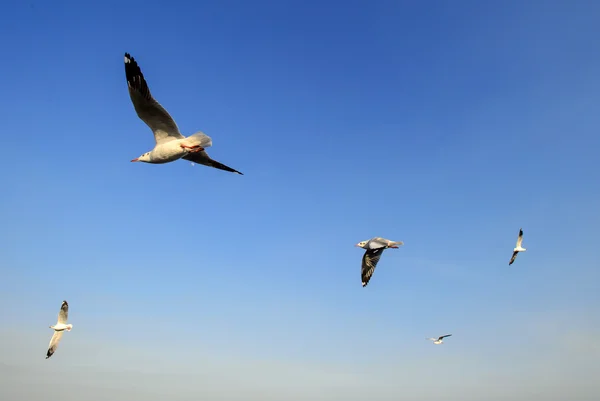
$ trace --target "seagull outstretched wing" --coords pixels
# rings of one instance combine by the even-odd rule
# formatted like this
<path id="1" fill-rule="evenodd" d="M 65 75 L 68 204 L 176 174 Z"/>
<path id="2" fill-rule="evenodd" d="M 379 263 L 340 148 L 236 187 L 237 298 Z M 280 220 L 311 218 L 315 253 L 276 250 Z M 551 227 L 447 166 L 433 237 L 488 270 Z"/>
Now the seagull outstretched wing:
<path id="1" fill-rule="evenodd" d="M 189 153 L 181 158 L 192 162 L 197 164 L 201 164 L 207 166 L 222 170 L 242 175 L 244 174 L 240 172 L 211 158 L 206 151 L 202 150 L 203 151 L 197 152 Z"/>
<path id="2" fill-rule="evenodd" d="M 362 285 L 364 287 L 367 285 L 371 278 L 385 248 L 383 246 L 382 248 L 370 249 L 366 251 L 362 259 L 361 273 Z"/>
<path id="3" fill-rule="evenodd" d="M 139 118 L 147 124 L 154 134 L 156 146 L 176 139 L 183 139 L 184 137 L 180 132 L 176 123 L 170 115 L 152 96 L 146 81 L 138 64 L 134 58 L 126 52 L 124 58 L 126 78 L 130 97 Z"/>
<path id="4" fill-rule="evenodd" d="M 521 228 L 519 234 L 518 239 L 516 245 L 517 248 L 521 248 L 522 243 L 523 239 L 523 231 Z"/>
<path id="5" fill-rule="evenodd" d="M 54 333 L 49 344 L 49 346 L 47 352 L 46 359 L 50 358 L 54 353 L 58 347 L 58 346 L 63 334 L 63 331 L 54 331 Z"/>
<path id="6" fill-rule="evenodd" d="M 66 300 L 61 304 L 61 308 L 58 315 L 57 322 L 60 323 L 66 324 L 68 317 L 68 311 L 69 307 L 67 302 Z"/>
<path id="7" fill-rule="evenodd" d="M 518 251 L 514 251 L 512 256 L 509 262 L 509 265 L 513 264 L 516 258 L 518 253 L 519 253 Z"/>

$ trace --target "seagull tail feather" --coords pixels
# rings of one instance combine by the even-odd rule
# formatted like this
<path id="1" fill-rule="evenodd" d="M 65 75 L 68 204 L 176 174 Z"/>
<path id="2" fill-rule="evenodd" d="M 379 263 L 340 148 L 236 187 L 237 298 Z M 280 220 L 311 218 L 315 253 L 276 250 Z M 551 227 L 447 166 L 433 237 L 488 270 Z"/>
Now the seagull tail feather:
<path id="1" fill-rule="evenodd" d="M 203 148 L 211 147 L 212 145 L 212 138 L 200 131 L 198 131 L 185 139 L 185 144 L 189 146 L 194 146 L 198 145 Z"/>

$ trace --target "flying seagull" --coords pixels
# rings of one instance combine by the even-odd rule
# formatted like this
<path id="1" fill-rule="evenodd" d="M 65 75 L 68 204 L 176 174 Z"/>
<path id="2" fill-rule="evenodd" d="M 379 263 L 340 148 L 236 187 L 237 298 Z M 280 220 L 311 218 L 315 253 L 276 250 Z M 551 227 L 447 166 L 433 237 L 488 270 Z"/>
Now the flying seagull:
<path id="1" fill-rule="evenodd" d="M 437 338 L 427 338 L 427 340 L 429 340 L 433 341 L 433 343 L 437 345 L 438 344 L 442 344 L 443 342 L 443 338 L 451 336 L 453 334 L 447 334 L 449 335 L 444 335 Z"/>
<path id="2" fill-rule="evenodd" d="M 367 250 L 366 251 L 362 259 L 361 275 L 362 285 L 364 288 L 368 283 L 372 276 L 383 251 L 388 248 L 397 248 L 403 245 L 402 241 L 395 242 L 381 237 L 375 237 L 371 239 L 359 242 L 356 246 Z"/>
<path id="3" fill-rule="evenodd" d="M 125 53 L 124 59 L 126 76 L 130 97 L 139 118 L 147 124 L 154 133 L 155 143 L 154 149 L 130 161 L 158 164 L 171 162 L 181 158 L 192 162 L 243 175 L 242 173 L 210 158 L 204 149 L 213 145 L 211 138 L 200 131 L 185 138 L 180 132 L 176 123 L 166 110 L 152 97 L 146 81 L 137 62 L 129 53 Z"/>
<path id="4" fill-rule="evenodd" d="M 526 249 L 521 246 L 523 238 L 523 231 L 521 228 L 520 230 L 516 246 L 513 251 L 513 254 L 509 263 L 510 266 L 516 259 L 518 253 L 526 251 Z"/>
<path id="5" fill-rule="evenodd" d="M 54 333 L 49 344 L 49 347 L 47 351 L 46 359 L 50 358 L 55 352 L 62 337 L 64 330 L 71 331 L 72 327 L 72 324 L 67 324 L 68 314 L 68 310 L 69 306 L 65 299 L 62 303 L 61 308 L 58 315 L 57 322 L 54 326 L 48 326 L 53 329 L 54 329 Z"/>

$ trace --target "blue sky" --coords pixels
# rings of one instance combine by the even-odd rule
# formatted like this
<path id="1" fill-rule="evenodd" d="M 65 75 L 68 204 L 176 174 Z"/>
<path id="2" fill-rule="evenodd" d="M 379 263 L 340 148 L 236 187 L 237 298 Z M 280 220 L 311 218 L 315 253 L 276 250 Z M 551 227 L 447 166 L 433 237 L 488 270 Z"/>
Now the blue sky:
<path id="1" fill-rule="evenodd" d="M 600 315 L 598 234 L 600 193 L 598 160 L 600 112 L 599 4 L 589 1 L 422 2 L 376 1 L 282 1 L 158 2 L 154 3 L 10 2 L 0 15 L 0 42 L 4 56 L 0 67 L 3 144 L 0 180 L 0 297 L 4 324 L 0 328 L 0 398 L 14 400 L 275 400 L 590 400 L 598 394 Z M 151 132 L 136 115 L 128 95 L 123 64 L 124 51 L 136 57 L 154 95 L 172 115 L 185 135 L 201 130 L 213 138 L 210 156 L 245 173 L 241 176 L 181 161 L 159 166 L 128 162 L 154 146 Z M 402 248 L 385 252 L 368 287 L 360 287 L 361 251 L 352 245 L 375 235 L 406 242 Z M 72 328 L 51 360 L 43 359 L 61 300 L 69 300 Z M 528 252 L 508 264 L 520 226 Z M 443 346 L 435 347 L 424 337 L 453 333 Z"/>

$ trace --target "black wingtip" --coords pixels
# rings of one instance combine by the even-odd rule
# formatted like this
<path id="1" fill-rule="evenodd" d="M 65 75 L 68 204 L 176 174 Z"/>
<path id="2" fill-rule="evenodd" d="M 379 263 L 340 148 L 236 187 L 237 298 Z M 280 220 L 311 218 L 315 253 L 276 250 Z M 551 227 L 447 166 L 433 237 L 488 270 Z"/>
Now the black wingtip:
<path id="1" fill-rule="evenodd" d="M 150 91 L 141 69 L 135 59 L 127 53 L 125 53 L 125 62 L 124 62 L 126 78 L 129 88 L 137 92 L 149 100 L 151 97 Z"/>
<path id="2" fill-rule="evenodd" d="M 126 75 L 128 81 L 132 81 L 133 77 L 137 75 L 139 75 L 144 76 L 142 75 L 141 70 L 136 61 L 133 57 L 131 57 L 127 54 L 126 53 L 124 65 L 125 63 L 125 67 Z"/>
<path id="3" fill-rule="evenodd" d="M 211 159 L 209 165 L 214 168 L 234 173 L 241 175 L 245 175 L 239 171 L 228 166 L 215 160 Z"/>

